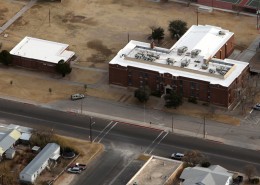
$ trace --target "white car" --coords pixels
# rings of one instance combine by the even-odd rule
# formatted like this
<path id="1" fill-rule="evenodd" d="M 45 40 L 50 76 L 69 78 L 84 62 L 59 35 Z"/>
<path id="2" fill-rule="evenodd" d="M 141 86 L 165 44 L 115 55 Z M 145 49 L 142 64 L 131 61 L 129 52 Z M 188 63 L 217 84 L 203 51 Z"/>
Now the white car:
<path id="1" fill-rule="evenodd" d="M 77 174 L 79 174 L 83 171 L 78 167 L 70 167 L 72 168 L 68 168 L 67 171 L 67 172 Z"/>
<path id="2" fill-rule="evenodd" d="M 83 94 L 74 94 L 72 95 L 71 96 L 71 100 L 76 100 L 85 98 L 85 95 Z"/>
<path id="3" fill-rule="evenodd" d="M 256 104 L 253 108 L 255 110 L 260 110 L 260 103 Z"/>
<path id="4" fill-rule="evenodd" d="M 184 156 L 184 154 L 180 153 L 173 153 L 171 156 L 171 158 L 177 160 L 181 160 Z"/>

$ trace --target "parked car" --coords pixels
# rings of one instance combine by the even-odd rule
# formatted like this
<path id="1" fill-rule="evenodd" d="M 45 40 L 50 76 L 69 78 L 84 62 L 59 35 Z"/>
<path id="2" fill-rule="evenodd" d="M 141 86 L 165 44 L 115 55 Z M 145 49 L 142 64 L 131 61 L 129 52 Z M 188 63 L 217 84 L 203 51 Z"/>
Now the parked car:
<path id="1" fill-rule="evenodd" d="M 171 158 L 177 160 L 181 160 L 184 156 L 184 154 L 180 153 L 173 153 L 171 156 Z"/>
<path id="2" fill-rule="evenodd" d="M 84 164 L 79 163 L 75 163 L 70 165 L 71 168 L 76 167 L 83 171 L 84 170 L 86 169 L 86 165 Z"/>
<path id="3" fill-rule="evenodd" d="M 256 104 L 253 108 L 255 110 L 260 110 L 260 103 Z"/>
<path id="4" fill-rule="evenodd" d="M 76 174 L 80 174 L 82 171 L 80 168 L 76 167 L 71 167 L 67 169 L 67 172 Z"/>
<path id="5" fill-rule="evenodd" d="M 71 96 L 71 100 L 76 100 L 85 98 L 85 95 L 83 94 L 74 94 L 72 95 Z"/>

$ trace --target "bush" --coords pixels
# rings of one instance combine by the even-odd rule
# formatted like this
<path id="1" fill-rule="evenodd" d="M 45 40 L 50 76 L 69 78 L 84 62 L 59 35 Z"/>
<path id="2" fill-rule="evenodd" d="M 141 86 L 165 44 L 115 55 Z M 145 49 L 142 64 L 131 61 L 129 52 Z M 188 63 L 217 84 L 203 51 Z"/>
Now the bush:
<path id="1" fill-rule="evenodd" d="M 199 103 L 197 101 L 197 98 L 195 97 L 190 97 L 188 98 L 188 102 L 190 102 L 195 104 Z"/>
<path id="2" fill-rule="evenodd" d="M 201 161 L 201 167 L 203 167 L 208 168 L 211 164 L 211 163 L 207 161 L 203 161 L 202 163 Z"/>
<path id="3" fill-rule="evenodd" d="M 258 184 L 259 182 L 259 178 L 254 178 L 249 180 L 250 182 L 250 183 L 254 184 Z"/>
<path id="4" fill-rule="evenodd" d="M 157 97 L 161 97 L 161 93 L 158 89 L 158 91 L 154 91 L 150 94 L 153 96 Z"/>

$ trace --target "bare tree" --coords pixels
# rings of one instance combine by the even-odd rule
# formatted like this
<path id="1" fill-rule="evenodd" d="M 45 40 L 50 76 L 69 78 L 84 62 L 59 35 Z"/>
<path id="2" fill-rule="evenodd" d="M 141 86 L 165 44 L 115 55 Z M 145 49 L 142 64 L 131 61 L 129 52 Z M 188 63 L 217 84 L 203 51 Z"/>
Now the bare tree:
<path id="1" fill-rule="evenodd" d="M 196 166 L 196 165 L 201 163 L 201 162 L 205 161 L 206 158 L 205 157 L 200 151 L 196 150 L 193 150 L 186 152 L 183 158 L 182 157 L 182 161 L 186 162 L 188 164 L 186 165 L 192 166 Z"/>
<path id="2" fill-rule="evenodd" d="M 247 176 L 249 181 L 250 181 L 251 177 L 252 177 L 256 174 L 257 170 L 256 169 L 253 165 L 249 164 L 244 167 L 244 172 L 246 176 Z"/>

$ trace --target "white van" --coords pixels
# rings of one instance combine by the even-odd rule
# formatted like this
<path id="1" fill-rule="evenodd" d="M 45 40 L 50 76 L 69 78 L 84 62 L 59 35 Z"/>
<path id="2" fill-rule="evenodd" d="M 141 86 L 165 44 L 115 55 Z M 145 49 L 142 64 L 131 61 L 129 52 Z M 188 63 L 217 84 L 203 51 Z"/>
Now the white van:
<path id="1" fill-rule="evenodd" d="M 85 97 L 84 94 L 74 94 L 72 95 L 71 96 L 71 100 L 75 100 L 82 99 Z"/>

